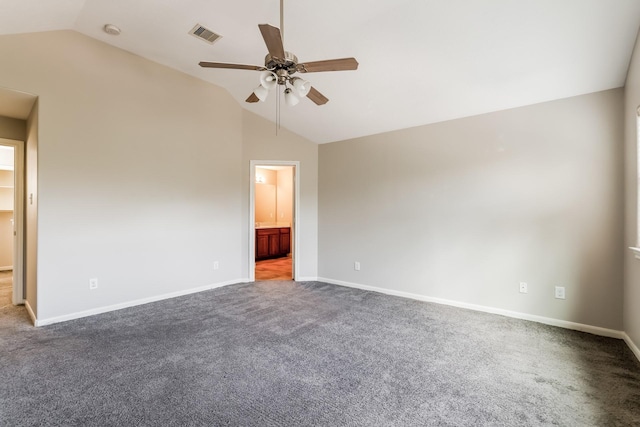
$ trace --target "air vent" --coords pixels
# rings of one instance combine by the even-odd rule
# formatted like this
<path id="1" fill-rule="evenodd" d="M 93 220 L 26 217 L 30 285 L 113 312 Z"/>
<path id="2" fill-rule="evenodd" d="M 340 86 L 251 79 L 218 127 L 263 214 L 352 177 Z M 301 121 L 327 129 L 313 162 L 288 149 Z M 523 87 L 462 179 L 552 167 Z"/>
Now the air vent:
<path id="1" fill-rule="evenodd" d="M 199 24 L 196 24 L 189 33 L 190 34 L 210 44 L 212 44 L 219 39 L 223 36 L 217 34 L 203 26 Z"/>

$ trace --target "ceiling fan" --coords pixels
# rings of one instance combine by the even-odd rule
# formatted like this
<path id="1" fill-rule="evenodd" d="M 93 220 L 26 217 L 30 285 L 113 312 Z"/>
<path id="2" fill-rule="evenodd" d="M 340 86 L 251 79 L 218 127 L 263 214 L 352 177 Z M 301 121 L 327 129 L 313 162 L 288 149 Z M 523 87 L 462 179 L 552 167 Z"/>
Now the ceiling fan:
<path id="1" fill-rule="evenodd" d="M 260 84 L 246 100 L 249 104 L 261 101 L 265 101 L 270 89 L 280 86 L 284 87 L 285 104 L 292 106 L 299 102 L 299 97 L 307 97 L 319 106 L 328 103 L 328 98 L 312 87 L 310 83 L 299 77 L 294 76 L 295 73 L 304 73 L 334 71 L 355 70 L 359 67 L 355 58 L 344 58 L 300 63 L 295 55 L 284 50 L 283 39 L 284 28 L 283 19 L 283 0 L 280 0 L 280 29 L 268 24 L 259 24 L 258 26 L 268 50 L 263 66 L 209 62 L 199 62 L 200 67 L 211 68 L 250 70 L 261 71 Z"/>

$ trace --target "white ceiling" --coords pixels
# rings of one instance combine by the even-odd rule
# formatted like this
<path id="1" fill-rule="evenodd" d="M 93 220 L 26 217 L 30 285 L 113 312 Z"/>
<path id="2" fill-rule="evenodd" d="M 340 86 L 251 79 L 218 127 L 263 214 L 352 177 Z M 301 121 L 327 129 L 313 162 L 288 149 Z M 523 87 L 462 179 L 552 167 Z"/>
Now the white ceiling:
<path id="1" fill-rule="evenodd" d="M 357 71 L 314 73 L 302 75 L 331 101 L 320 107 L 307 100 L 291 108 L 282 105 L 281 125 L 319 144 L 579 95 L 623 86 L 640 22 L 640 0 L 315 0 L 285 0 L 284 46 L 303 62 L 354 56 L 361 65 Z M 257 25 L 265 22 L 279 27 L 279 0 L 0 0 L 0 34 L 71 29 L 226 88 L 243 107 L 273 121 L 276 109 L 274 93 L 265 103 L 248 104 L 243 101 L 259 83 L 257 71 L 202 69 L 198 61 L 226 62 L 262 65 L 266 50 Z M 224 36 L 212 46 L 187 33 L 197 22 Z M 110 36 L 101 30 L 107 22 L 121 27 L 121 36 Z"/>

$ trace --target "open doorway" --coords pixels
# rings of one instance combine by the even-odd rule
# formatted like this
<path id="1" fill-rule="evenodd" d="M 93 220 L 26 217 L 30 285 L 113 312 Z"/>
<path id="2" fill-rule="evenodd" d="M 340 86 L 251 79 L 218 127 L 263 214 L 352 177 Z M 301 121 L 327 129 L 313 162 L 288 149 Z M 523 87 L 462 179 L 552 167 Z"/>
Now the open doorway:
<path id="1" fill-rule="evenodd" d="M 298 212 L 296 178 L 299 171 L 298 162 L 261 161 L 251 161 L 251 168 L 250 247 L 250 280 L 294 280 L 297 276 L 297 239 L 296 220 Z"/>
<path id="2" fill-rule="evenodd" d="M 0 308 L 15 304 L 24 304 L 23 290 L 22 257 L 22 237 L 21 228 L 23 211 L 21 207 L 22 199 L 23 171 L 22 167 L 23 151 L 23 144 L 19 141 L 0 139 Z"/>

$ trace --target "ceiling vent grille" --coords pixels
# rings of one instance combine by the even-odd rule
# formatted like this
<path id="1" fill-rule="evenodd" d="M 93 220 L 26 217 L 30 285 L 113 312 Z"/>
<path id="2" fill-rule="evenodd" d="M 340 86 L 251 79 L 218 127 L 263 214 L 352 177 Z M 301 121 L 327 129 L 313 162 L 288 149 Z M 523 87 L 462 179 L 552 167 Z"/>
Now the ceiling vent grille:
<path id="1" fill-rule="evenodd" d="M 188 33 L 200 39 L 205 41 L 210 44 L 212 44 L 218 40 L 223 36 L 217 34 L 203 26 L 197 23 Z"/>

